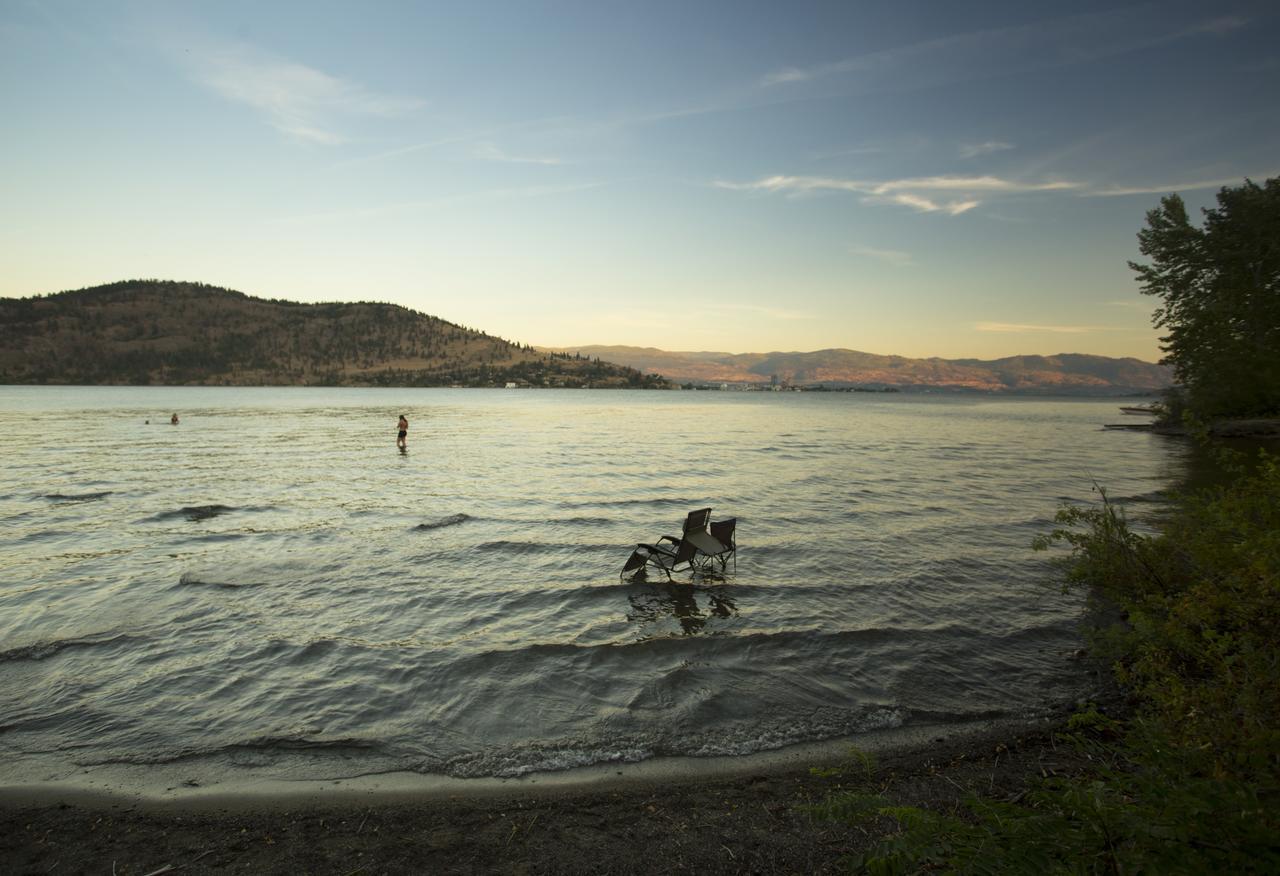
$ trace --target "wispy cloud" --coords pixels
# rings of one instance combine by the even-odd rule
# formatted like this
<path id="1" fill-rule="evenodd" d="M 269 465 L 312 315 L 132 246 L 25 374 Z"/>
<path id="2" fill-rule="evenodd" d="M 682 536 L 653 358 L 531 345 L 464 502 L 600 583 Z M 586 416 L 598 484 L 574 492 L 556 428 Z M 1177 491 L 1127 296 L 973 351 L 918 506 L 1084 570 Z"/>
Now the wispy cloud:
<path id="1" fill-rule="evenodd" d="M 523 157 L 507 154 L 491 142 L 482 142 L 477 144 L 473 154 L 479 159 L 496 162 L 546 165 L 559 165 L 563 163 L 560 159 L 544 157 Z"/>
<path id="2" fill-rule="evenodd" d="M 1064 181 L 1028 182 L 1005 179 L 988 175 L 973 177 L 944 175 L 928 177 L 904 178 L 877 183 L 873 193 L 878 194 L 891 191 L 910 190 L 973 191 L 1009 193 L 1069 190 L 1079 188 L 1079 183 Z"/>
<path id="3" fill-rule="evenodd" d="M 1044 333 L 1067 334 L 1082 334 L 1114 330 L 1108 327 L 1089 326 L 1020 324 L 997 322 L 977 322 L 973 327 L 976 331 L 983 332 L 1006 333 Z"/>
<path id="4" fill-rule="evenodd" d="M 902 206 L 926 213 L 944 212 L 954 216 L 967 212 L 981 205 L 980 201 L 972 199 L 963 201 L 955 200 L 944 203 L 921 195 L 908 192 L 900 192 L 882 196 L 874 195 L 863 199 L 866 204 L 884 204 Z"/>
<path id="5" fill-rule="evenodd" d="M 422 100 L 377 93 L 357 84 L 306 65 L 278 57 L 250 46 L 238 45 L 207 45 L 182 56 L 196 82 L 229 100 L 248 106 L 262 114 L 270 125 L 288 136 L 311 143 L 332 144 L 344 142 L 347 138 L 342 129 L 343 121 L 351 117 L 398 117 L 412 112 L 425 105 Z"/>
<path id="6" fill-rule="evenodd" d="M 1233 176 L 1219 179 L 1169 183 L 1160 185 L 1118 186 L 1108 186 L 1085 192 L 1088 196 L 1103 197 L 1134 195 L 1165 194 L 1174 192 L 1213 189 L 1241 185 L 1244 176 Z M 1251 178 L 1258 179 L 1269 178 L 1277 174 L 1269 173 Z"/>
<path id="7" fill-rule="evenodd" d="M 879 181 L 831 177 L 775 175 L 752 182 L 742 183 L 718 181 L 714 184 L 722 188 L 741 190 L 808 192 L 826 190 L 857 192 L 875 195 L 885 195 L 902 191 L 953 191 L 1015 193 L 1079 189 L 1081 184 L 1068 181 L 1026 182 L 990 176 L 967 177 L 946 175 L 927 177 L 911 177 Z"/>
<path id="8" fill-rule="evenodd" d="M 445 137 L 398 147 L 377 153 L 366 155 L 337 162 L 332 166 L 336 169 L 363 165 L 383 161 L 462 142 L 469 142 L 472 138 L 466 135 Z"/>
<path id="9" fill-rule="evenodd" d="M 1249 19 L 1239 15 L 1228 15 L 1201 22 L 1186 32 L 1190 33 L 1206 33 L 1220 36 L 1241 29 L 1249 24 Z"/>
<path id="10" fill-rule="evenodd" d="M 976 194 L 1009 194 L 1071 190 L 1079 188 L 1079 183 L 1064 181 L 1027 182 L 989 176 L 942 176 L 907 178 L 877 181 L 828 177 L 775 175 L 752 182 L 742 183 L 717 181 L 713 184 L 724 189 L 799 194 L 829 191 L 863 194 L 863 203 L 905 206 L 920 212 L 944 212 L 951 215 L 959 215 L 982 205 Z M 944 200 L 937 197 L 938 193 L 960 193 L 963 197 Z"/>
<path id="11" fill-rule="evenodd" d="M 1001 141 L 988 141 L 978 144 L 963 144 L 960 148 L 960 157 L 966 159 L 972 159 L 980 156 L 997 152 L 1010 150 L 1016 147 L 1012 144 Z"/>
<path id="12" fill-rule="evenodd" d="M 789 67 L 767 74 L 762 77 L 760 84 L 765 87 L 792 82 L 805 81 L 814 77 L 814 71 L 793 67 Z"/>
<path id="13" fill-rule="evenodd" d="M 756 84 L 762 89 L 783 89 L 834 77 L 847 77 L 856 90 L 916 88 L 948 84 L 1015 72 L 1081 65 L 1195 37 L 1222 36 L 1246 26 L 1249 20 L 1233 14 L 1153 29 L 1150 9 L 1144 5 L 1063 17 L 1022 25 L 956 34 L 813 65 L 792 65 L 760 76 Z"/>
<path id="14" fill-rule="evenodd" d="M 863 204 L 901 206 L 927 213 L 963 214 L 983 204 L 983 197 L 1036 193 L 1069 193 L 1083 197 L 1109 197 L 1160 194 L 1238 186 L 1245 177 L 1241 175 L 1205 180 L 1174 182 L 1157 185 L 1098 185 L 1075 181 L 1059 180 L 1029 182 L 987 175 L 981 176 L 944 175 L 927 177 L 912 177 L 879 181 L 833 177 L 793 175 L 775 175 L 748 182 L 713 181 L 715 187 L 737 191 L 778 193 L 796 196 L 827 191 L 860 194 Z M 1279 170 L 1248 177 L 1254 179 L 1265 179 L 1280 175 Z M 958 193 L 961 197 L 948 199 L 938 196 Z"/>
<path id="15" fill-rule="evenodd" d="M 863 246 L 856 246 L 851 248 L 852 253 L 874 259 L 880 260 L 898 267 L 905 267 L 910 266 L 914 263 L 911 254 L 904 251 Z"/>

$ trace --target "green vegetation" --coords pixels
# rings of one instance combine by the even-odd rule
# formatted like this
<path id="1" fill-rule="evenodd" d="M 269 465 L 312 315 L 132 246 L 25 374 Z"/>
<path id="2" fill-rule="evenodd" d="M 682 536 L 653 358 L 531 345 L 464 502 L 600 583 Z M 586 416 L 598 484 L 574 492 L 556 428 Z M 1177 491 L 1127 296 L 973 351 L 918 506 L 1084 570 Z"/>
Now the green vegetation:
<path id="1" fill-rule="evenodd" d="M 196 283 L 135 280 L 41 297 L 0 300 L 0 383 L 215 385 L 480 386 L 666 387 L 663 378 L 587 357 L 548 354 L 398 306 L 380 303 L 308 304 L 254 298 L 235 291 Z"/>
<path id="2" fill-rule="evenodd" d="M 1280 179 L 1268 179 L 1262 187 L 1250 181 L 1218 192 L 1218 208 L 1204 211 L 1204 227 L 1193 227 L 1181 198 L 1173 193 L 1147 214 L 1147 227 L 1139 232 L 1140 251 L 1153 261 L 1148 265 L 1130 263 L 1142 285 L 1142 292 L 1163 299 L 1152 320 L 1157 327 L 1169 330 L 1161 340 L 1176 379 L 1185 389 L 1185 398 L 1175 396 L 1170 402 L 1170 419 L 1175 419 L 1184 407 L 1199 418 L 1280 415 Z"/>
<path id="3" fill-rule="evenodd" d="M 1093 766 L 1085 775 L 1039 782 L 1018 804 L 972 796 L 961 810 L 943 813 L 895 805 L 877 794 L 852 792 L 832 797 L 818 810 L 826 816 L 859 822 L 889 818 L 900 828 L 890 839 L 851 864 L 856 871 L 889 874 L 940 870 L 963 873 L 1133 873 L 1280 872 L 1280 560 L 1280 461 L 1264 456 L 1251 474 L 1237 460 L 1232 484 L 1181 497 L 1158 534 L 1137 534 L 1120 509 L 1105 500 L 1096 508 L 1065 507 L 1058 516 L 1059 527 L 1038 541 L 1038 546 L 1067 545 L 1070 555 L 1062 558 L 1066 587 L 1080 588 L 1122 612 L 1116 626 L 1096 631 L 1095 646 L 1113 661 L 1117 675 L 1137 702 L 1132 713 L 1119 720 L 1088 706 L 1070 720 L 1063 740 L 1084 748 Z"/>

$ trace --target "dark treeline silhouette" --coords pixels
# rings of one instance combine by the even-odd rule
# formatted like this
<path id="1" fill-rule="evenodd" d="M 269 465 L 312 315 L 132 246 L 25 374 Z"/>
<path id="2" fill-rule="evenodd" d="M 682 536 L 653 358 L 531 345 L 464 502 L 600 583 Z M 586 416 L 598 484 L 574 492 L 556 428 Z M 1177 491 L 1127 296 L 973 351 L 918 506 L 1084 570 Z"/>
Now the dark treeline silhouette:
<path id="1" fill-rule="evenodd" d="M 1280 415 L 1280 177 L 1260 185 L 1249 180 L 1236 187 L 1222 187 L 1217 196 L 1218 207 L 1203 210 L 1203 226 L 1194 225 L 1180 196 L 1174 193 L 1162 199 L 1159 207 L 1147 212 L 1147 227 L 1139 232 L 1140 251 L 1152 261 L 1148 264 L 1131 263 L 1144 292 L 1161 300 L 1152 320 L 1156 326 L 1166 331 L 1160 342 L 1182 390 L 1168 399 L 1169 412 L 1176 415 L 1182 407 L 1201 418 Z"/>

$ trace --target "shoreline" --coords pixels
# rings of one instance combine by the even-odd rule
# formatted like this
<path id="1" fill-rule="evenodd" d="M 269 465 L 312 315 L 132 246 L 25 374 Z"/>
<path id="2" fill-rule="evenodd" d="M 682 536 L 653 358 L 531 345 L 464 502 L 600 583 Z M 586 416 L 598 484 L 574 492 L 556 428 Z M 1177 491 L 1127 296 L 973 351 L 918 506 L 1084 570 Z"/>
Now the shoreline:
<path id="1" fill-rule="evenodd" d="M 1251 418 L 1213 421 L 1208 427 L 1209 435 L 1218 438 L 1265 438 L 1280 437 L 1280 418 Z M 1103 428 L 1108 430 L 1144 432 L 1170 436 L 1186 436 L 1191 434 L 1183 425 L 1154 422 L 1149 423 L 1112 423 L 1104 424 Z"/>
<path id="2" fill-rule="evenodd" d="M 172 869 L 185 873 L 255 872 L 412 873 L 820 873 L 848 872 L 844 862 L 898 829 L 886 819 L 860 825 L 824 819 L 812 809 L 832 795 L 852 790 L 883 794 L 895 803 L 952 812 L 969 793 L 1002 800 L 1019 800 L 1039 777 L 1070 775 L 1088 769 L 1087 758 L 1057 741 L 1069 709 L 1053 715 L 1030 721 L 974 722 L 951 734 L 888 741 L 873 752 L 878 765 L 869 772 L 831 742 L 825 763 L 810 761 L 806 752 L 721 773 L 691 773 L 676 762 L 650 776 L 622 767 L 622 777 L 560 782 L 510 780 L 483 793 L 442 793 L 430 796 L 393 790 L 294 797 L 236 795 L 158 803 L 116 796 L 31 798 L 7 789 L 0 796 L 0 858 L 13 873 L 113 871 L 119 876 L 142 876 Z"/>
<path id="3" fill-rule="evenodd" d="M 114 809 L 123 806 L 151 812 L 270 811 L 302 807 L 324 809 L 410 804 L 443 800 L 568 796 L 740 779 L 749 775 L 780 775 L 846 763 L 852 749 L 878 756 L 892 756 L 986 735 L 1034 732 L 1059 720 L 1055 717 L 986 719 L 950 724 L 927 724 L 879 730 L 738 756 L 663 756 L 636 762 L 609 762 L 557 771 L 531 772 L 523 776 L 466 778 L 401 771 L 296 779 L 262 775 L 226 775 L 199 783 L 189 779 L 193 772 L 185 766 L 117 764 L 79 769 L 77 778 L 37 781 L 30 776 L 0 784 L 0 810 L 68 805 L 89 809 Z"/>

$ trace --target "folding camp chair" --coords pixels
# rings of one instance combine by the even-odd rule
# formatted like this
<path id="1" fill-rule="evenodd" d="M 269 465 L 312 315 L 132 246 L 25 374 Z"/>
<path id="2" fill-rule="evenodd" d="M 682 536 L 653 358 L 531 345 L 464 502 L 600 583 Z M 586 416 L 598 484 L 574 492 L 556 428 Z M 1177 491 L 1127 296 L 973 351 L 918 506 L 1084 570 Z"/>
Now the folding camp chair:
<path id="1" fill-rule="evenodd" d="M 639 543 L 624 565 L 621 575 L 625 575 L 651 565 L 663 571 L 670 580 L 672 572 L 687 570 L 695 566 L 694 561 L 700 549 L 699 545 L 711 548 L 713 540 L 707 530 L 711 513 L 710 507 L 691 512 L 687 515 L 680 537 L 662 535 L 655 544 Z"/>

